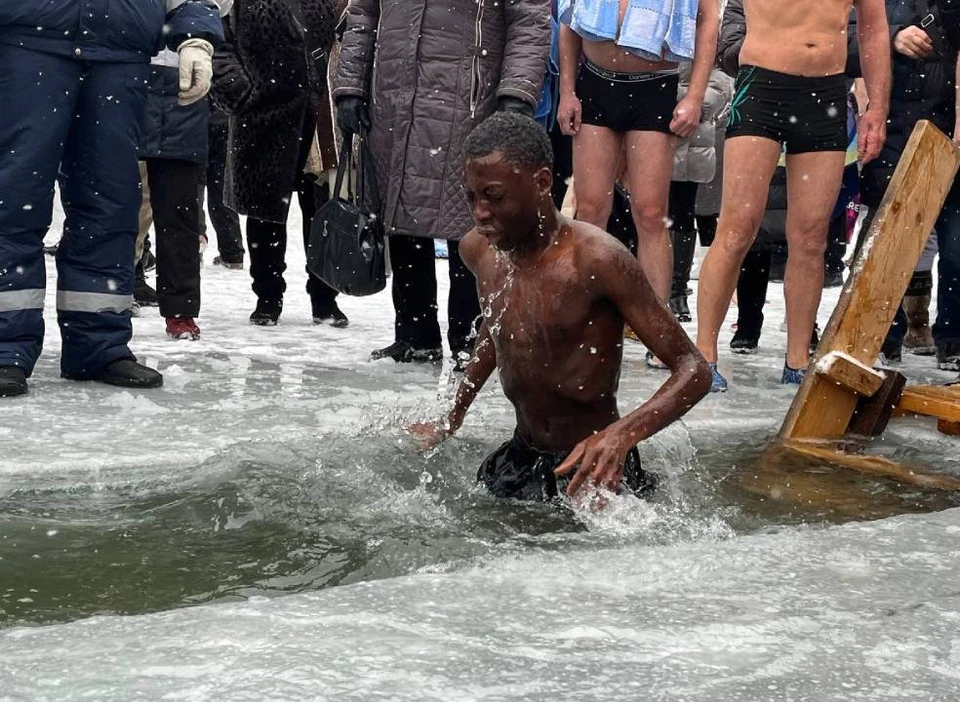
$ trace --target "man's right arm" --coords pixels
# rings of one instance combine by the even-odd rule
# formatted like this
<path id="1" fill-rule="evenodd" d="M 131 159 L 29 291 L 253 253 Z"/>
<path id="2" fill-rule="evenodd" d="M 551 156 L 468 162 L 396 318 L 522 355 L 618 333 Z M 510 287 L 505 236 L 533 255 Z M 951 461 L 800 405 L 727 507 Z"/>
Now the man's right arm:
<path id="1" fill-rule="evenodd" d="M 578 132 L 581 124 L 582 108 L 579 100 L 576 95 L 576 82 L 582 50 L 582 38 L 567 25 L 561 25 L 560 30 L 559 50 L 560 88 L 560 100 L 557 111 L 557 119 L 563 135 L 573 136 Z"/>
<path id="2" fill-rule="evenodd" d="M 862 163 L 867 163 L 878 156 L 886 138 L 886 123 L 889 107 L 892 73 L 889 28 L 884 0 L 857 0 L 857 31 L 860 50 L 860 63 L 868 95 L 868 105 L 859 122 L 859 158 Z"/>
<path id="3" fill-rule="evenodd" d="M 333 94 L 334 101 L 346 97 L 357 97 L 369 102 L 370 96 L 370 77 L 372 72 L 378 26 L 380 17 L 380 0 L 353 0 L 348 6 L 346 12 L 346 27 L 341 47 L 338 69 Z"/>
<path id="4" fill-rule="evenodd" d="M 410 431 L 423 442 L 423 447 L 429 449 L 441 442 L 445 438 L 453 434 L 460 428 L 471 405 L 497 366 L 496 348 L 485 321 L 480 328 L 474 348 L 473 356 L 465 369 L 464 376 L 457 390 L 453 406 L 442 422 L 417 423 L 411 426 Z M 478 272 L 478 265 L 483 249 L 487 245 L 475 230 L 467 234 L 461 242 L 459 252 L 466 267 L 476 276 Z"/>

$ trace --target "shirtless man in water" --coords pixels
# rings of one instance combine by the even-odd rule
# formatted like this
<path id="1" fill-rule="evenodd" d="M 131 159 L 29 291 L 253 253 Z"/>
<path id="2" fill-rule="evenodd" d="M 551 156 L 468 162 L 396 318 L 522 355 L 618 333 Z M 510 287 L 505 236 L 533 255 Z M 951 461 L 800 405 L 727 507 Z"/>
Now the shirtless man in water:
<path id="1" fill-rule="evenodd" d="M 638 257 L 657 296 L 666 302 L 671 288 L 673 257 L 667 226 L 667 206 L 677 139 L 691 136 L 699 125 L 704 97 L 715 58 L 718 29 L 718 0 L 701 0 L 692 17 L 673 16 L 673 21 L 688 28 L 695 22 L 696 30 L 681 33 L 688 46 L 674 48 L 687 55 L 673 55 L 668 43 L 663 43 L 649 11 L 640 12 L 629 0 L 619 0 L 619 14 L 608 18 L 615 26 L 605 27 L 604 0 L 562 0 L 560 4 L 560 98 L 556 117 L 562 132 L 573 137 L 573 168 L 578 220 L 605 228 L 613 206 L 614 183 L 625 153 L 627 172 L 624 184 L 630 195 L 631 211 L 638 234 Z M 678 61 L 692 59 L 692 73 L 688 93 L 678 102 Z M 696 4 L 676 2 L 676 8 L 691 7 Z M 615 39 L 601 38 L 600 33 L 617 35 Z M 658 43 L 654 51 L 648 50 L 652 43 Z"/>
<path id="2" fill-rule="evenodd" d="M 785 145 L 788 195 L 787 232 L 789 255 L 785 276 L 785 288 L 788 346 L 781 383 L 800 384 L 809 361 L 809 347 L 822 290 L 828 222 L 839 192 L 847 144 L 845 67 L 847 58 L 847 24 L 852 5 L 856 7 L 861 64 L 869 101 L 858 125 L 860 163 L 866 163 L 878 155 L 885 139 L 891 77 L 890 45 L 884 0 L 743 0 L 746 29 L 724 151 L 723 201 L 715 240 L 699 272 L 697 345 L 714 370 L 711 391 L 725 392 L 728 382 L 716 371 L 717 338 L 734 291 L 743 259 L 757 234 L 764 212 L 770 181 Z"/>
<path id="3" fill-rule="evenodd" d="M 415 425 L 410 429 L 429 447 L 456 431 L 484 382 L 497 367 L 504 392 L 516 409 L 516 435 L 483 462 L 477 478 L 496 496 L 532 500 L 552 499 L 563 489 L 571 497 L 584 487 L 599 487 L 616 492 L 623 486 L 638 494 L 651 488 L 654 480 L 641 469 L 636 445 L 680 417 L 707 393 L 711 377 L 707 364 L 666 307 L 657 299 L 636 259 L 618 241 L 597 227 L 560 216 L 551 199 L 553 157 L 548 137 L 529 117 L 499 112 L 478 126 L 465 143 L 465 185 L 477 226 L 461 241 L 461 256 L 476 278 L 484 316 L 473 358 L 459 387 L 453 407 L 443 422 Z M 672 371 L 662 388 L 640 407 L 621 419 L 616 399 L 622 361 L 624 323 L 628 323 Z"/>

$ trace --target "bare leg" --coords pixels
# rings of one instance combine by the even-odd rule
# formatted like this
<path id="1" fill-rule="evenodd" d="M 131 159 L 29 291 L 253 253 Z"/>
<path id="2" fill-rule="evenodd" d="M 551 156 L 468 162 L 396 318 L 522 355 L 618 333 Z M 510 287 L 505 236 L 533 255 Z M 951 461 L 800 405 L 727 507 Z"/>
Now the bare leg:
<path id="1" fill-rule="evenodd" d="M 612 210 L 614 184 L 620 159 L 622 144 L 622 135 L 605 128 L 583 124 L 573 140 L 573 162 L 574 184 L 577 208 L 576 213 L 577 219 L 605 229 Z"/>
<path id="2" fill-rule="evenodd" d="M 787 156 L 787 181 L 788 197 L 787 226 L 788 256 L 784 279 L 784 290 L 788 333 L 787 346 L 787 366 L 797 369 L 806 368 L 809 361 L 809 346 L 822 293 L 824 273 L 824 260 L 830 216 L 835 206 L 843 175 L 844 152 L 827 152 L 795 154 Z"/>
<path id="3" fill-rule="evenodd" d="M 738 281 L 740 266 L 758 231 L 765 211 L 770 182 L 781 152 L 780 143 L 769 139 L 747 136 L 729 138 L 724 147 L 723 200 L 715 238 L 700 269 L 697 306 L 697 346 L 708 362 L 716 362 L 718 355 L 717 338 Z"/>
<path id="4" fill-rule="evenodd" d="M 676 143 L 675 136 L 659 132 L 629 132 L 626 136 L 627 160 L 631 211 L 638 234 L 638 258 L 645 273 L 659 299 L 664 302 L 669 298 L 672 279 L 673 255 L 667 227 L 667 209 Z"/>

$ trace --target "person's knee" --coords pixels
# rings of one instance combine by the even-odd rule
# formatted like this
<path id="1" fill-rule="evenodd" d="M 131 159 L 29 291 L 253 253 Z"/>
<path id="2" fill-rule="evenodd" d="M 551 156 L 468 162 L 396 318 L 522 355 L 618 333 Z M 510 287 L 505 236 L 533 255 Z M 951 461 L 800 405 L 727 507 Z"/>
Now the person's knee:
<path id="1" fill-rule="evenodd" d="M 583 193 L 577 192 L 577 202 L 576 219 L 605 229 L 612 211 L 613 201 L 613 193 L 604 194 L 600 193 Z"/>
<path id="2" fill-rule="evenodd" d="M 635 224 L 638 230 L 645 233 L 649 233 L 666 232 L 667 216 L 665 208 L 660 205 L 651 205 L 639 203 L 631 206 Z"/>
<path id="3" fill-rule="evenodd" d="M 801 260 L 817 261 L 822 263 L 827 247 L 826 227 L 820 223 L 812 223 L 807 225 L 799 225 L 789 240 L 789 257 L 795 257 Z"/>
<path id="4" fill-rule="evenodd" d="M 761 224 L 761 218 L 747 215 L 730 219 L 722 218 L 718 224 L 713 242 L 710 247 L 719 249 L 730 256 L 741 259 L 746 256 L 752 245 Z"/>

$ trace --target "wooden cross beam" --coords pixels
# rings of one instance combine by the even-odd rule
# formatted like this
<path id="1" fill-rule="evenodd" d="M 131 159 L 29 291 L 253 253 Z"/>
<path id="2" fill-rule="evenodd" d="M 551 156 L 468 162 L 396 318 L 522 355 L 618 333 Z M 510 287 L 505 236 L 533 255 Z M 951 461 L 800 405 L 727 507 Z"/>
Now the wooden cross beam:
<path id="1" fill-rule="evenodd" d="M 873 366 L 924 247 L 960 165 L 960 152 L 944 134 L 928 121 L 921 121 L 916 125 L 887 190 L 860 254 L 821 339 L 817 357 L 836 352 L 863 366 Z M 866 373 L 855 379 L 846 372 L 844 383 L 817 371 L 814 364 L 808 373 L 782 425 L 779 436 L 782 440 L 835 439 L 844 437 L 858 401 L 857 386 L 867 388 L 876 384 Z M 840 373 L 839 365 L 832 376 Z"/>

